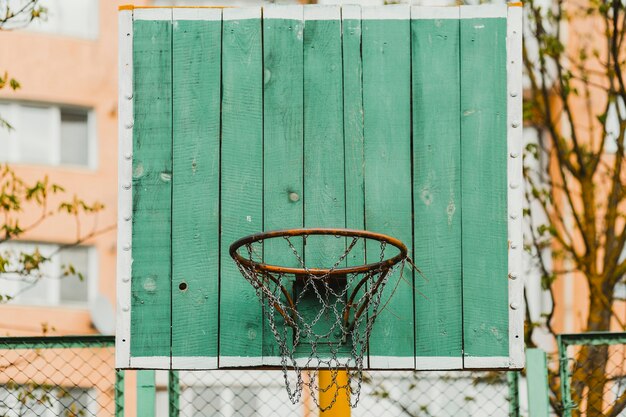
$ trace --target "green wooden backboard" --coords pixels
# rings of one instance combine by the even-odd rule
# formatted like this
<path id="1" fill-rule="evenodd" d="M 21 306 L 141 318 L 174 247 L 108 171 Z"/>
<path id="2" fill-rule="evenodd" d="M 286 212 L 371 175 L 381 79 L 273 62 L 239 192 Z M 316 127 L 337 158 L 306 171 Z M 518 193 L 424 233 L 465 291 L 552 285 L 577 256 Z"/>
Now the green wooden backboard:
<path id="1" fill-rule="evenodd" d="M 370 8 L 355 6 L 278 6 L 250 8 L 122 8 L 120 12 L 119 214 L 117 366 L 121 368 L 196 369 L 275 366 L 280 363 L 278 346 L 269 331 L 256 295 L 228 255 L 229 245 L 238 238 L 260 231 L 300 227 L 332 227 L 366 229 L 402 239 L 423 274 L 392 275 L 383 295 L 386 306 L 374 323 L 365 366 L 372 369 L 439 369 L 522 368 L 523 364 L 523 308 L 520 272 L 522 244 L 521 8 L 517 6 L 412 7 L 396 5 Z M 358 246 L 349 262 L 359 262 L 378 257 L 377 249 Z M 294 261 L 292 257 L 266 246 L 264 253 L 278 263 Z"/>

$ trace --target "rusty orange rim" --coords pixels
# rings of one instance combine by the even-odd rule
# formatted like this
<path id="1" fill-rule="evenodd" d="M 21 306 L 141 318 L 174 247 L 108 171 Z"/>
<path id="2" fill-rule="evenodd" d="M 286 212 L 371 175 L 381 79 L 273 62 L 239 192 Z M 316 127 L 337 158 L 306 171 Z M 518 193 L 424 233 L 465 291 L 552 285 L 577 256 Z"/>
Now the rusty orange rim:
<path id="1" fill-rule="evenodd" d="M 232 243 L 229 249 L 230 256 L 237 262 L 247 268 L 260 272 L 280 274 L 309 275 L 319 276 L 328 275 L 337 275 L 358 274 L 367 272 L 388 270 L 408 257 L 408 251 L 406 245 L 396 238 L 382 234 L 363 230 L 326 228 L 295 228 L 257 233 L 242 238 Z M 365 239 L 388 244 L 399 250 L 398 254 L 390 258 L 374 263 L 369 263 L 356 266 L 336 268 L 306 268 L 288 267 L 257 262 L 246 258 L 238 253 L 239 248 L 258 242 L 281 237 L 285 238 L 312 235 L 323 235 Z"/>

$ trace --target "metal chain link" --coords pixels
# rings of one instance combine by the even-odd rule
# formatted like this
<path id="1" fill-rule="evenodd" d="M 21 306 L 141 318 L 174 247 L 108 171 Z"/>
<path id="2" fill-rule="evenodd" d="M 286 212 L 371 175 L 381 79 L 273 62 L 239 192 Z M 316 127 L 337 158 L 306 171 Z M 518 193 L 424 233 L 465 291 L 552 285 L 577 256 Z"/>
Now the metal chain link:
<path id="1" fill-rule="evenodd" d="M 391 268 L 382 265 L 385 256 L 386 242 L 380 242 L 379 269 L 360 273 L 347 274 L 343 286 L 336 288 L 330 286 L 332 274 L 344 261 L 361 238 L 355 236 L 325 275 L 314 275 L 306 265 L 303 257 L 289 237 L 285 236 L 287 244 L 301 268 L 306 272 L 304 277 L 288 276 L 284 274 L 261 272 L 237 262 L 238 269 L 254 288 L 265 313 L 270 330 L 277 342 L 286 390 L 292 403 L 299 403 L 305 385 L 311 392 L 324 393 L 332 390 L 333 396 L 327 404 L 321 405 L 318 398 L 313 394 L 313 401 L 322 412 L 334 407 L 341 389 L 347 392 L 351 407 L 356 407 L 359 401 L 363 380 L 364 359 L 374 323 L 379 313 L 383 290 L 389 278 L 398 268 L 403 271 L 405 259 Z M 283 290 L 294 284 L 298 278 L 303 283 L 291 306 L 283 294 Z M 319 305 L 318 310 L 312 317 L 303 315 L 297 306 L 313 300 Z M 318 385 L 316 376 L 323 369 L 331 369 L 331 381 L 325 388 Z M 352 324 L 345 322 L 344 314 L 356 306 L 365 306 L 365 313 L 357 315 L 355 311 Z M 365 284 L 361 286 L 360 295 L 348 306 L 349 290 L 364 280 Z M 348 380 L 344 385 L 338 382 L 339 371 L 348 371 Z M 301 374 L 304 369 L 313 369 L 312 377 L 305 381 Z M 246 247 L 248 257 L 251 261 L 255 252 L 249 243 Z M 342 357 L 348 344 L 350 348 L 348 358 Z M 328 327 L 325 331 L 317 328 L 318 324 L 323 327 L 324 321 Z M 308 343 L 308 354 L 303 351 Z M 322 344 L 326 349 L 319 351 Z"/>

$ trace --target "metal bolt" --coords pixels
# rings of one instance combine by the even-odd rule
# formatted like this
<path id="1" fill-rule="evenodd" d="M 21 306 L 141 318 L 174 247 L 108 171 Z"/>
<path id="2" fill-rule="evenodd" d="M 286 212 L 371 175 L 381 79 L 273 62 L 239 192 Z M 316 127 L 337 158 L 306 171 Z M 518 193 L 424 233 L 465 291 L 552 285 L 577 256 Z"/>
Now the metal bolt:
<path id="1" fill-rule="evenodd" d="M 512 91 L 510 94 L 511 97 L 517 97 L 518 93 L 517 91 Z"/>
<path id="2" fill-rule="evenodd" d="M 518 188 L 519 185 L 516 183 L 511 183 L 510 186 L 511 189 L 515 189 Z"/>
<path id="3" fill-rule="evenodd" d="M 125 251 L 129 251 L 131 247 L 130 244 L 124 244 L 123 249 Z"/>
<path id="4" fill-rule="evenodd" d="M 131 183 L 129 182 L 127 182 L 122 185 L 123 189 L 128 190 L 131 188 Z"/>
<path id="5" fill-rule="evenodd" d="M 511 152 L 510 155 L 511 158 L 516 158 L 518 157 L 518 153 L 514 152 Z"/>
<path id="6" fill-rule="evenodd" d="M 130 277 L 126 276 L 125 275 L 122 279 L 123 282 L 126 283 L 130 281 Z"/>
<path id="7" fill-rule="evenodd" d="M 511 309 L 516 310 L 520 307 L 519 306 L 518 303 L 514 302 L 510 304 Z"/>
<path id="8" fill-rule="evenodd" d="M 511 213 L 510 216 L 511 219 L 516 219 L 518 217 L 517 214 L 513 213 Z"/>
<path id="9" fill-rule="evenodd" d="M 128 100 L 132 100 L 133 98 L 133 94 L 131 93 L 127 93 L 125 96 L 126 99 Z"/>
<path id="10" fill-rule="evenodd" d="M 516 280 L 518 276 L 517 275 L 516 273 L 509 273 L 509 279 L 514 280 Z"/>
<path id="11" fill-rule="evenodd" d="M 129 122 L 124 126 L 128 129 L 132 129 L 134 125 L 134 123 L 135 122 L 131 121 Z"/>
<path id="12" fill-rule="evenodd" d="M 122 307 L 122 310 L 126 312 L 130 311 L 129 310 L 129 307 L 126 305 Z"/>
<path id="13" fill-rule="evenodd" d="M 514 122 L 510 125 L 514 128 L 515 128 L 519 127 L 520 123 L 516 121 Z"/>
<path id="14" fill-rule="evenodd" d="M 511 249 L 517 249 L 518 246 L 517 243 L 511 243 Z"/>
<path id="15" fill-rule="evenodd" d="M 295 202 L 299 201 L 300 198 L 298 194 L 294 192 L 290 192 L 292 193 L 289 193 L 289 197 L 290 201 Z"/>
<path id="16" fill-rule="evenodd" d="M 132 153 L 130 152 L 126 152 L 124 156 L 126 160 L 131 160 L 132 158 Z"/>

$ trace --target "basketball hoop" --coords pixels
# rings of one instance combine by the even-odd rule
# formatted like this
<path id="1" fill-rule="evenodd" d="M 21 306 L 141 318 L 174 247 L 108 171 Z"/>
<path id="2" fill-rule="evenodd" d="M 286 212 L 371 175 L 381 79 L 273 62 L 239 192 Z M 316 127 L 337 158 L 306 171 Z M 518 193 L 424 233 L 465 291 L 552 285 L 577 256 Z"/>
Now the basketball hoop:
<path id="1" fill-rule="evenodd" d="M 324 408 L 313 394 L 316 404 L 323 411 L 330 409 L 335 403 L 341 389 L 346 390 L 352 407 L 358 404 L 365 356 L 372 327 L 378 314 L 383 290 L 391 273 L 397 269 L 402 272 L 407 261 L 413 266 L 404 243 L 387 235 L 361 230 L 317 228 L 303 228 L 258 233 L 239 239 L 230 246 L 229 252 L 244 277 L 253 286 L 262 305 L 271 331 L 279 346 L 280 361 L 289 398 L 294 404 L 298 402 L 305 385 L 313 392 L 324 392 L 334 389 L 334 398 Z M 304 248 L 310 239 L 338 239 L 344 238 L 344 245 L 338 253 L 330 255 L 333 259 L 332 265 L 307 266 L 304 254 L 298 248 Z M 373 244 L 379 248 L 376 262 L 348 266 L 348 256 L 361 240 L 371 250 Z M 282 251 L 274 246 L 273 255 L 277 252 L 290 257 L 294 266 L 283 266 L 264 262 L 267 252 L 266 244 L 271 241 L 285 244 Z M 316 373 L 323 369 L 332 371 L 331 383 L 325 387 L 317 386 Z M 350 376 L 345 384 L 338 383 L 338 371 L 348 371 Z M 300 374 L 305 369 L 314 371 L 312 377 L 305 381 Z M 398 252 L 386 258 L 385 253 L 390 246 Z"/>

